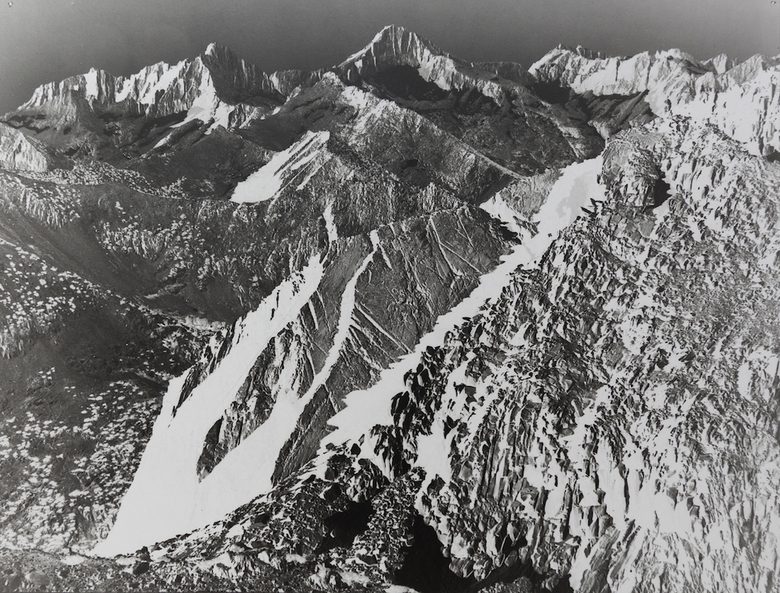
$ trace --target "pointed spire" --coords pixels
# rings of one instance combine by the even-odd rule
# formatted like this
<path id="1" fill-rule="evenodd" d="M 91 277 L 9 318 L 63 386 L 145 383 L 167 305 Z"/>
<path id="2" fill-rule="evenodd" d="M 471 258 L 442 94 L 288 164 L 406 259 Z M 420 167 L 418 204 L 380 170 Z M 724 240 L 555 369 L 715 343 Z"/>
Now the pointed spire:
<path id="1" fill-rule="evenodd" d="M 386 26 L 377 33 L 368 45 L 346 59 L 341 66 L 345 66 L 351 64 L 370 54 L 376 56 L 398 56 L 411 53 L 416 54 L 422 49 L 433 54 L 442 55 L 448 55 L 426 39 L 400 25 L 392 24 Z"/>

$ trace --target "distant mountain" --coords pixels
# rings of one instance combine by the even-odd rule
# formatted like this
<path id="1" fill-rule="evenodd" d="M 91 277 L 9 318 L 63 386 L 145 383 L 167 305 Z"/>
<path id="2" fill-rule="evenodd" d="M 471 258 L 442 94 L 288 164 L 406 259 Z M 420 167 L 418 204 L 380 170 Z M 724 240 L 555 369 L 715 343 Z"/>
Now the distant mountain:
<path id="1" fill-rule="evenodd" d="M 780 59 L 757 56 L 737 65 L 722 55 L 702 63 L 677 50 L 619 58 L 561 45 L 533 65 L 466 62 L 399 26 L 390 26 L 342 63 L 321 71 L 264 73 L 217 44 L 179 65 L 156 64 L 126 78 L 96 71 L 39 87 L 28 102 L 0 119 L 0 561 L 4 590 L 507 591 L 773 591 L 777 588 L 780 461 L 778 279 L 780 196 L 778 83 Z"/>
<path id="2" fill-rule="evenodd" d="M 777 89 L 780 82 L 779 57 L 771 58 L 757 55 L 735 66 L 724 54 L 700 64 L 691 56 L 678 50 L 653 53 L 645 52 L 629 58 L 595 56 L 586 51 L 558 48 L 533 65 L 528 71 L 543 83 L 560 85 L 581 94 L 590 92 L 597 96 L 646 94 L 646 100 L 655 114 L 666 116 L 683 116 L 714 125 L 729 136 L 743 143 L 751 152 L 776 160 L 780 149 L 777 130 L 780 123 L 780 100 Z"/>

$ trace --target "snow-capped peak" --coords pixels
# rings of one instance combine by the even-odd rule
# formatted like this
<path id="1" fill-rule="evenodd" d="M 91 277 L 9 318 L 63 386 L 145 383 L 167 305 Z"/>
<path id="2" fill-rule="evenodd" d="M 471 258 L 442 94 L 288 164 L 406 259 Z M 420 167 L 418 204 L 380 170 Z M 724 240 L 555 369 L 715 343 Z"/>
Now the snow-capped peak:
<path id="1" fill-rule="evenodd" d="M 381 30 L 368 45 L 337 66 L 335 70 L 347 81 L 353 82 L 368 78 L 380 72 L 399 66 L 406 66 L 416 69 L 422 78 L 437 85 L 443 90 L 460 90 L 468 88 L 476 88 L 484 95 L 493 99 L 500 104 L 505 100 L 504 91 L 500 84 L 495 81 L 493 77 L 486 74 L 481 75 L 473 69 L 473 64 L 451 56 L 426 39 L 398 25 L 389 25 Z"/>
<path id="2" fill-rule="evenodd" d="M 218 44 L 215 42 L 211 42 L 206 48 L 204 52 L 204 54 L 209 55 L 216 55 L 220 48 Z"/>
<path id="3" fill-rule="evenodd" d="M 607 56 L 601 52 L 595 51 L 580 45 L 573 46 L 565 44 L 558 44 L 554 51 L 568 51 L 589 59 L 601 59 Z M 548 52 L 548 55 L 553 52 Z"/>

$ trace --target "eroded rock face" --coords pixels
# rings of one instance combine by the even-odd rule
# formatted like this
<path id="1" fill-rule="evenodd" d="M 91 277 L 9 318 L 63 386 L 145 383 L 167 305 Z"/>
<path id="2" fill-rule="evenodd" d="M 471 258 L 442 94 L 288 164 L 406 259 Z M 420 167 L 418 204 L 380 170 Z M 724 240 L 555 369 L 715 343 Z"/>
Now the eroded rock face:
<path id="1" fill-rule="evenodd" d="M 661 581 L 679 591 L 701 588 L 726 591 L 770 590 L 777 560 L 775 527 L 780 507 L 773 488 L 778 431 L 773 382 L 778 358 L 773 271 L 778 171 L 707 128 L 679 120 L 617 136 L 605 153 L 602 175 L 608 198 L 556 240 L 537 269 L 517 271 L 499 297 L 451 333 L 440 346 L 427 349 L 403 377 L 407 387 L 389 402 L 390 422 L 336 448 L 324 449 L 311 469 L 304 468 L 298 483 L 319 489 L 326 501 L 336 475 L 332 464 L 380 468 L 391 484 L 380 496 L 353 490 L 350 499 L 376 501 L 365 533 L 325 554 L 317 550 L 319 535 L 299 540 L 312 566 L 328 566 L 330 571 L 357 570 L 372 582 L 403 579 L 402 565 L 370 528 L 381 523 L 412 551 L 415 512 L 435 529 L 453 573 L 482 581 L 505 565 L 526 566 L 531 580 L 550 587 L 565 581 L 577 591 L 655 590 Z M 216 533 L 208 531 L 160 547 L 168 554 L 192 553 Z M 266 514 L 273 497 L 232 514 L 227 525 L 245 524 L 255 513 Z M 756 554 L 762 562 L 737 566 L 726 558 Z M 242 556 L 241 564 L 225 563 L 242 574 L 253 571 L 251 557 Z M 430 465 L 430 447 L 438 441 L 444 466 Z M 298 509 L 283 515 L 307 524 L 313 516 Z M 655 193 L 660 178 L 669 186 L 668 196 L 660 204 Z M 276 492 L 296 492 L 298 487 L 280 485 Z M 725 337 L 717 327 L 735 328 Z"/>
<path id="2" fill-rule="evenodd" d="M 705 131 L 689 131 L 689 140 L 672 134 L 673 150 L 663 147 L 668 135 L 632 139 L 651 150 L 637 153 L 611 146 L 605 161 L 605 174 L 613 164 L 644 158 L 666 170 L 672 196 L 660 208 L 641 207 L 653 178 L 623 168 L 619 179 L 607 178 L 612 193 L 594 217 L 577 225 L 555 243 L 539 273 L 520 276 L 497 304 L 465 327 L 445 351 L 445 362 L 425 362 L 408 381 L 429 386 L 418 390 L 447 417 L 416 413 L 412 424 L 443 422 L 452 474 L 423 505 L 451 547 L 454 567 L 484 576 L 504 562 L 512 547 L 503 547 L 505 529 L 513 528 L 527 541 L 517 552 L 540 572 L 567 574 L 577 590 L 653 590 L 652 574 L 682 590 L 701 587 L 716 590 L 766 590 L 776 559 L 772 552 L 748 577 L 720 554 L 740 553 L 716 533 L 756 542 L 755 554 L 774 547 L 777 502 L 768 489 L 769 475 L 747 481 L 734 464 L 748 463 L 761 476 L 778 452 L 774 440 L 777 418 L 771 400 L 777 331 L 766 326 L 768 342 L 744 345 L 757 328 L 749 326 L 726 339 L 713 337 L 714 324 L 761 318 L 765 307 L 773 308 L 773 289 L 768 287 L 759 305 L 747 295 L 763 271 L 769 240 L 757 233 L 743 251 L 725 258 L 717 244 L 743 225 L 774 225 L 778 195 L 762 182 L 738 198 L 733 190 L 745 171 L 762 164 L 744 154 L 714 175 L 708 170 L 714 160 L 734 155 L 734 147 Z M 760 357 L 763 397 L 739 387 L 738 366 L 745 376 Z M 754 500 L 768 500 L 749 527 L 734 527 L 730 509 L 752 508 Z M 737 425 L 746 442 L 718 430 L 724 413 Z M 698 160 L 697 170 L 681 173 L 671 162 Z M 726 208 L 732 213 L 725 225 L 704 223 Z M 668 567 L 663 559 L 671 548 L 679 563 Z M 776 171 L 764 169 L 770 183 Z"/>
<path id="3" fill-rule="evenodd" d="M 757 281 L 770 292 L 756 303 L 751 289 L 756 275 L 770 273 L 765 263 L 775 250 L 764 234 L 752 235 L 758 243 L 738 247 L 743 269 L 699 233 L 730 235 L 744 225 L 771 225 L 776 213 L 777 193 L 759 180 L 777 173 L 703 129 L 684 139 L 672 132 L 671 152 L 660 134 L 652 140 L 652 165 L 665 169 L 672 196 L 664 204 L 645 210 L 630 201 L 646 201 L 648 179 L 640 174 L 610 180 L 612 198 L 588 221 L 582 221 L 555 244 L 538 274 L 520 274 L 493 307 L 462 328 L 440 354 L 431 353 L 408 381 L 439 414 L 416 412 L 410 425 L 406 411 L 395 418 L 404 438 L 415 441 L 409 427 L 421 422 L 421 435 L 439 421 L 449 437 L 451 479 L 433 480 L 418 496 L 418 503 L 454 560 L 449 564 L 459 574 L 476 574 L 481 579 L 508 560 L 530 563 L 539 574 L 566 576 L 577 590 L 655 590 L 654 578 L 672 584 L 675 589 L 703 587 L 714 590 L 771 590 L 778 503 L 770 488 L 771 459 L 776 457 L 777 411 L 773 408 L 772 377 L 776 366 L 776 329 L 763 334 L 769 342 L 744 345 L 756 329 L 749 325 L 728 340 L 712 339 L 713 325 L 735 318 L 764 324 L 775 316 L 763 314 L 775 299 L 771 282 Z M 758 202 L 737 207 L 705 198 L 712 195 L 734 196 L 732 187 L 752 167 L 763 169 L 758 182 L 741 196 Z M 750 547 L 766 559 L 746 574 L 725 559 Z M 671 163 L 685 153 L 702 163 L 702 168 L 680 174 Z M 734 526 L 732 508 L 750 514 L 749 525 Z M 728 223 L 704 226 L 714 213 L 730 211 Z M 615 160 L 633 158 L 616 148 L 605 165 L 605 176 Z M 714 175 L 708 169 L 712 161 L 735 159 Z M 743 464 L 753 464 L 755 477 L 745 480 Z M 664 561 L 670 549 L 681 560 L 673 566 Z M 674 252 L 669 252 L 668 237 L 677 237 Z M 719 265 L 700 268 L 709 256 Z M 696 290 L 707 290 L 708 299 L 693 296 Z M 709 278 L 709 289 L 700 284 L 702 273 Z M 737 433 L 722 423 L 727 414 Z M 681 220 L 673 216 L 684 209 L 690 214 Z M 400 397 L 396 409 L 410 410 Z M 470 413 L 451 414 L 463 405 Z M 402 476 L 405 464 L 394 464 Z M 413 466 L 414 446 L 407 462 Z"/>
<path id="4" fill-rule="evenodd" d="M 396 25 L 382 30 L 369 45 L 337 67 L 335 71 L 345 82 L 371 91 L 417 113 L 475 148 L 495 162 L 521 174 L 540 173 L 551 167 L 560 167 L 575 161 L 595 156 L 603 149 L 603 141 L 581 112 L 564 107 L 544 104 L 532 88 L 537 81 L 517 64 L 473 64 L 454 58 L 413 33 Z"/>

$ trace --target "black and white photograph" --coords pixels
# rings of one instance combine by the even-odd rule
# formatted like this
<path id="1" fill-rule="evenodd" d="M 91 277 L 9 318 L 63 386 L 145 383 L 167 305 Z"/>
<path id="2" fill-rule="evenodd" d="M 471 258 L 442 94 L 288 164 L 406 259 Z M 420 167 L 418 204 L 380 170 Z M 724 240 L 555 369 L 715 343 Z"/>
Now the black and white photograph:
<path id="1" fill-rule="evenodd" d="M 0 6 L 0 328 L 0 592 L 513 593 L 780 593 L 780 4 L 770 0 L 6 0 Z"/>

